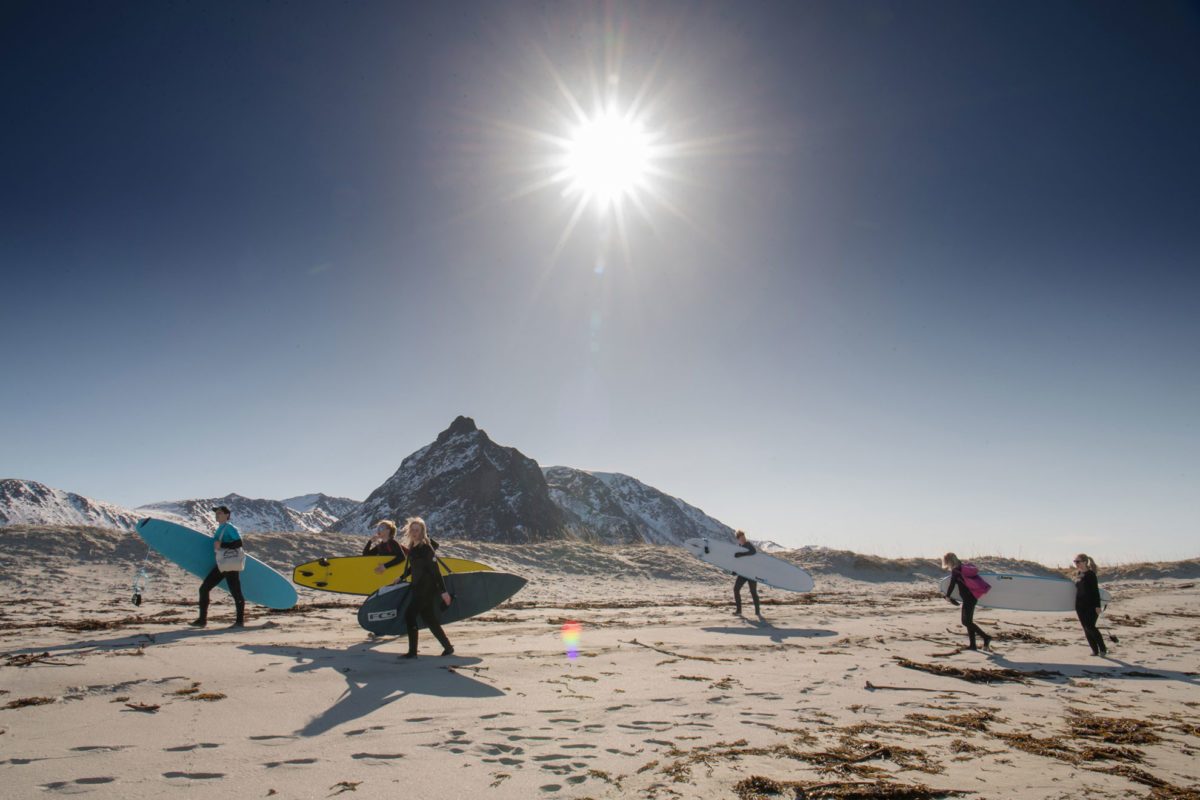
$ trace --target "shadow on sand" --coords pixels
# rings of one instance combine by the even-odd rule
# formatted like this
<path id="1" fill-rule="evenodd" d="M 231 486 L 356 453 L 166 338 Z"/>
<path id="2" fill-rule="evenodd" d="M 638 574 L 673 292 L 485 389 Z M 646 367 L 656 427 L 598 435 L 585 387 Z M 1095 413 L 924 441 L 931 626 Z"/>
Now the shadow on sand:
<path id="1" fill-rule="evenodd" d="M 726 634 L 734 634 L 767 637 L 773 642 L 780 643 L 789 638 L 815 638 L 828 637 L 837 635 L 837 631 L 822 629 L 788 628 L 779 628 L 764 620 L 754 622 L 748 621 L 746 625 L 736 626 L 706 627 L 701 630 L 709 633 Z"/>
<path id="2" fill-rule="evenodd" d="M 1200 686 L 1200 677 L 1196 673 L 1192 673 L 1146 667 L 1111 657 L 1097 658 L 1091 663 L 1055 663 L 1036 661 L 1014 661 L 994 653 L 989 655 L 990 661 L 998 666 L 1023 671 L 1049 670 L 1059 672 L 1068 677 L 1084 679 L 1171 680 Z"/>
<path id="3" fill-rule="evenodd" d="M 317 736 L 345 723 L 365 716 L 410 694 L 462 698 L 491 698 L 504 696 L 504 692 L 489 684 L 460 674 L 455 670 L 481 663 L 479 658 L 424 656 L 412 661 L 400 659 L 397 654 L 378 652 L 373 649 L 378 642 L 365 642 L 345 649 L 246 644 L 241 649 L 253 654 L 290 658 L 296 662 L 288 672 L 300 673 L 323 669 L 333 669 L 347 681 L 346 691 L 333 705 L 313 718 L 296 733 L 301 736 Z"/>
<path id="4" fill-rule="evenodd" d="M 163 630 L 153 633 L 134 633 L 103 639 L 91 639 L 55 645 L 39 645 L 20 648 L 3 652 L 5 656 L 11 655 L 41 653 L 45 652 L 60 653 L 101 649 L 120 650 L 160 644 L 169 644 L 177 641 L 251 632 L 279 628 L 278 623 L 269 621 L 258 624 L 251 624 L 239 629 L 230 628 L 227 623 L 214 625 L 204 628 L 193 628 L 180 623 L 182 627 Z"/>

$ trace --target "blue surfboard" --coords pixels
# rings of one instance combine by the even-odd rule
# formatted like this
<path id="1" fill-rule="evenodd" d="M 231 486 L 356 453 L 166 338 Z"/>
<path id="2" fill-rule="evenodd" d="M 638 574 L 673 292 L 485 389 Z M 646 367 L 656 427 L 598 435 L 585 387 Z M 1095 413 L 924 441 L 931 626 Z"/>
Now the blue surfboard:
<path id="1" fill-rule="evenodd" d="M 199 578 L 205 578 L 215 566 L 213 537 L 180 525 L 146 517 L 137 524 L 137 532 L 154 550 L 172 562 Z M 297 592 L 288 579 L 264 563 L 248 555 L 241 576 L 242 591 L 246 600 L 269 608 L 280 609 L 292 608 L 298 600 Z M 225 580 L 217 585 L 228 592 Z"/>

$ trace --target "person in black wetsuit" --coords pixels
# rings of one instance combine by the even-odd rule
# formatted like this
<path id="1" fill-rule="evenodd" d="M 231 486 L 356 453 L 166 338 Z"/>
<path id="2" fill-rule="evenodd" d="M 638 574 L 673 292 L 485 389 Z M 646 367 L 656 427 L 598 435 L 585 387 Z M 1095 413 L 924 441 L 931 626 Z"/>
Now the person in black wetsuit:
<path id="1" fill-rule="evenodd" d="M 1102 609 L 1095 562 L 1085 554 L 1080 554 L 1073 560 L 1077 571 L 1075 608 L 1076 612 L 1094 656 L 1107 656 L 1107 648 L 1103 637 L 1097 626 L 1098 619 Z"/>
<path id="2" fill-rule="evenodd" d="M 442 646 L 444 657 L 453 654 L 454 649 L 441 626 L 438 601 L 448 607 L 452 599 L 446 589 L 437 562 L 435 551 L 438 546 L 428 535 L 425 523 L 420 517 L 406 519 L 403 539 L 401 544 L 404 554 L 376 567 L 375 572 L 381 574 L 387 569 L 400 563 L 406 558 L 405 568 L 399 580 L 412 575 L 411 599 L 405 614 L 409 649 L 403 658 L 415 658 L 417 654 L 418 631 L 417 620 L 418 614 Z"/>
<path id="3" fill-rule="evenodd" d="M 734 585 L 735 615 L 742 616 L 742 601 L 741 592 L 743 585 L 748 584 L 756 615 L 761 618 L 760 601 L 757 589 L 757 582 L 738 575 Z M 734 558 L 740 558 L 756 554 L 757 550 L 753 544 L 749 542 L 744 531 L 738 530 L 736 534 L 737 543 L 745 549 L 741 552 L 734 553 Z"/>
<path id="4" fill-rule="evenodd" d="M 236 619 L 232 627 L 239 628 L 244 627 L 244 609 L 245 603 L 240 584 L 240 572 L 234 571 L 222 572 L 219 566 L 214 566 L 201 585 L 199 593 L 199 617 L 188 625 L 195 627 L 205 627 L 207 623 L 207 613 L 210 602 L 210 592 L 224 579 L 235 602 L 236 612 Z M 242 548 L 243 544 L 238 529 L 229 522 L 231 513 L 227 506 L 222 505 L 213 509 L 219 527 L 214 534 L 214 555 L 219 558 L 221 551 Z"/>
<path id="5" fill-rule="evenodd" d="M 376 525 L 376 532 L 367 542 L 362 551 L 363 556 L 391 556 L 404 555 L 400 543 L 396 540 L 397 526 L 389 520 L 381 520 Z"/>
<path id="6" fill-rule="evenodd" d="M 963 564 L 953 552 L 944 554 L 942 561 L 942 568 L 951 570 L 951 580 L 946 593 L 946 598 L 955 605 L 961 605 L 961 623 L 967 629 L 969 637 L 969 650 L 977 650 L 977 635 L 983 639 L 983 647 L 985 651 L 990 650 L 991 637 L 982 630 L 973 620 L 973 616 L 977 603 L 977 598 L 964 581 L 962 571 Z M 962 603 L 953 599 L 950 594 L 956 586 Z"/>

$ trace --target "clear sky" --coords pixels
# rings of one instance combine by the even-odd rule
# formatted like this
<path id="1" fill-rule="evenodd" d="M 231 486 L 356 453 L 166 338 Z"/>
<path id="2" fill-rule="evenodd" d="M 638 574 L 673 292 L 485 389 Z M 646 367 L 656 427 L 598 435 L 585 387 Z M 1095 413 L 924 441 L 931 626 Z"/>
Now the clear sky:
<path id="1" fill-rule="evenodd" d="M 277 498 L 316 491 L 363 498 L 460 413 L 540 463 L 628 473 L 761 538 L 895 555 L 993 552 L 1063 562 L 1082 548 L 1100 560 L 1195 557 L 1200 551 L 1200 16 L 1195 3 L 466 3 L 83 3 L 40 0 L 0 6 L 0 477 L 23 477 L 123 505 L 230 493 Z M 641 127 L 645 171 L 608 206 L 588 197 L 563 166 L 576 129 L 604 109 Z"/>

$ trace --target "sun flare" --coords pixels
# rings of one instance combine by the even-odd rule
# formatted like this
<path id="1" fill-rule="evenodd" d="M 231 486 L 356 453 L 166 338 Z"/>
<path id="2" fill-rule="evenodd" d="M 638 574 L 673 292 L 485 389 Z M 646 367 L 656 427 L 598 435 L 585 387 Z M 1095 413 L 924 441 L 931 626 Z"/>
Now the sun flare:
<path id="1" fill-rule="evenodd" d="M 562 157 L 562 170 L 557 178 L 565 184 L 564 195 L 578 197 L 584 204 L 593 203 L 602 213 L 618 206 L 627 198 L 636 196 L 639 190 L 644 189 L 651 171 L 654 152 L 653 139 L 639 120 L 610 109 L 580 123 L 565 141 Z"/>

